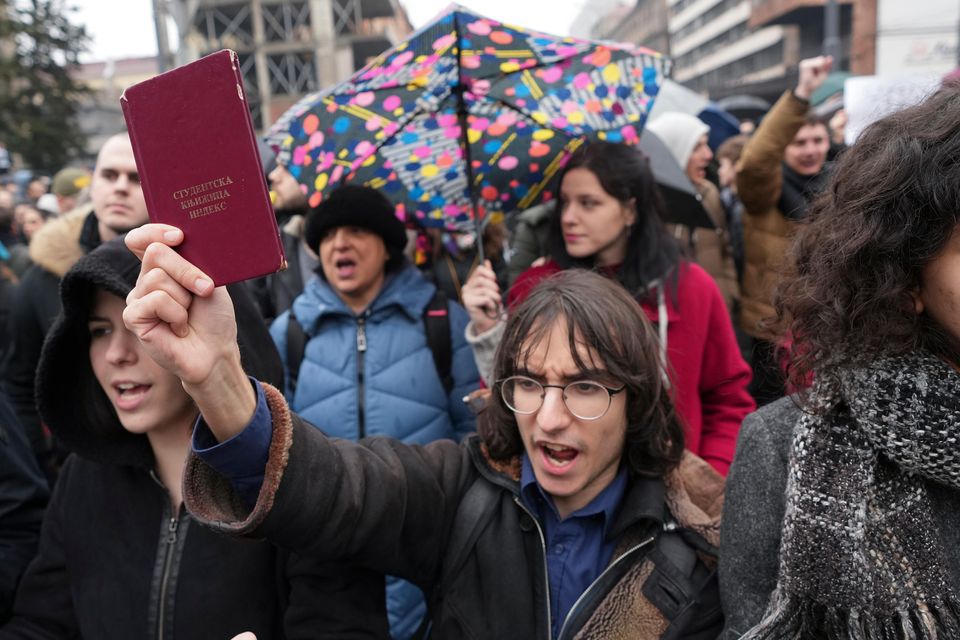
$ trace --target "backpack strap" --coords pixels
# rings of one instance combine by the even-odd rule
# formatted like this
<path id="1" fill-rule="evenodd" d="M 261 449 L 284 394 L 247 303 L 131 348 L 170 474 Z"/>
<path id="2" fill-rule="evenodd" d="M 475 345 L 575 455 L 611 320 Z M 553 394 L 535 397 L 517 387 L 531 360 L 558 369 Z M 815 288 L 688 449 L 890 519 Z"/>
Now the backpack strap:
<path id="1" fill-rule="evenodd" d="M 286 355 L 287 365 L 288 385 L 292 395 L 296 391 L 299 375 L 300 367 L 305 355 L 307 336 L 301 324 L 296 317 L 291 306 L 286 331 Z"/>
<path id="2" fill-rule="evenodd" d="M 411 639 L 420 640 L 430 637 L 432 615 L 444 595 L 449 589 L 454 579 L 458 576 L 463 565 L 489 520 L 489 516 L 499 503 L 499 490 L 482 476 L 478 476 L 464 495 L 456 513 L 447 547 L 441 580 L 431 595 L 427 613 Z"/>
<path id="3" fill-rule="evenodd" d="M 452 353 L 448 299 L 445 293 L 437 287 L 430 302 L 424 311 L 423 316 L 427 345 L 432 354 L 436 370 L 447 394 L 452 390 L 454 381 L 451 373 Z"/>

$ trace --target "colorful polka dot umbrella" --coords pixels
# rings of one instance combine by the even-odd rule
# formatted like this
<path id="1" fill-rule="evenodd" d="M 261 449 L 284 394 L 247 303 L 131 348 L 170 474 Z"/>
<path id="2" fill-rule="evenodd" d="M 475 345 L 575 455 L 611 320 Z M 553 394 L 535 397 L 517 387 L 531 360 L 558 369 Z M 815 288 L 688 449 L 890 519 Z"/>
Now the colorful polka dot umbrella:
<path id="1" fill-rule="evenodd" d="M 281 148 L 279 159 L 306 188 L 309 205 L 316 206 L 330 190 L 344 183 L 364 184 L 379 189 L 396 203 L 398 216 L 407 222 L 472 232 L 488 214 L 518 210 L 552 198 L 551 181 L 572 151 L 591 138 L 637 144 L 641 130 L 670 62 L 658 53 L 644 48 L 549 36 L 487 19 L 453 5 L 437 19 L 335 87 L 306 97 L 282 116 L 268 135 Z"/>

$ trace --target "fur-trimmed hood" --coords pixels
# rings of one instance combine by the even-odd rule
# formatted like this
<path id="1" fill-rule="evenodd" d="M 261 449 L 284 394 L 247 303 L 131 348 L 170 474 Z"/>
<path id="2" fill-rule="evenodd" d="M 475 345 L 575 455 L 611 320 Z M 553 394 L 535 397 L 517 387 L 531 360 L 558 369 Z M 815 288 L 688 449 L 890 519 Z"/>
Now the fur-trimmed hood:
<path id="1" fill-rule="evenodd" d="M 31 261 L 60 278 L 64 276 L 67 272 L 86 252 L 80 241 L 85 222 L 89 216 L 93 215 L 93 207 L 91 203 L 77 208 L 47 223 L 35 234 L 30 244 L 29 253 Z"/>

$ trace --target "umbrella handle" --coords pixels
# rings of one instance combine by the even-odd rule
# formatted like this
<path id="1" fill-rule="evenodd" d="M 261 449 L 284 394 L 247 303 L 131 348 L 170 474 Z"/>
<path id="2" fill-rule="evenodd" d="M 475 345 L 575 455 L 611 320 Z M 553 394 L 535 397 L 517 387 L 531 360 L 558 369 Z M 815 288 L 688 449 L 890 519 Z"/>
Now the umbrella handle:
<path id="1" fill-rule="evenodd" d="M 484 307 L 483 311 L 486 316 L 491 319 L 506 320 L 506 312 L 503 304 L 498 302 L 493 308 L 488 307 Z"/>

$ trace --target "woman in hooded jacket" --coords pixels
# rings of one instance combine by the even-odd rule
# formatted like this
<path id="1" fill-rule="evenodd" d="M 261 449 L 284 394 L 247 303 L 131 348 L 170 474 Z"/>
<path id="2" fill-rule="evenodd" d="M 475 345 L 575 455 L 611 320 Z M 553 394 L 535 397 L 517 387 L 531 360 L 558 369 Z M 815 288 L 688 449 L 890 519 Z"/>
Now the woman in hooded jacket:
<path id="1" fill-rule="evenodd" d="M 386 624 L 382 580 L 372 585 L 352 581 L 350 575 L 261 541 L 235 541 L 197 525 L 183 507 L 181 478 L 198 409 L 177 379 L 153 361 L 123 324 L 124 301 L 139 275 L 139 262 L 119 238 L 82 257 L 61 281 L 62 311 L 44 346 L 37 376 L 37 401 L 42 420 L 73 453 L 64 465 L 43 522 L 39 551 L 19 585 L 11 621 L 0 632 L 2 639 L 93 638 L 222 639 L 255 627 L 259 638 L 385 638 Z M 270 376 L 272 346 L 263 324 L 241 321 L 239 333 L 247 371 Z"/>

